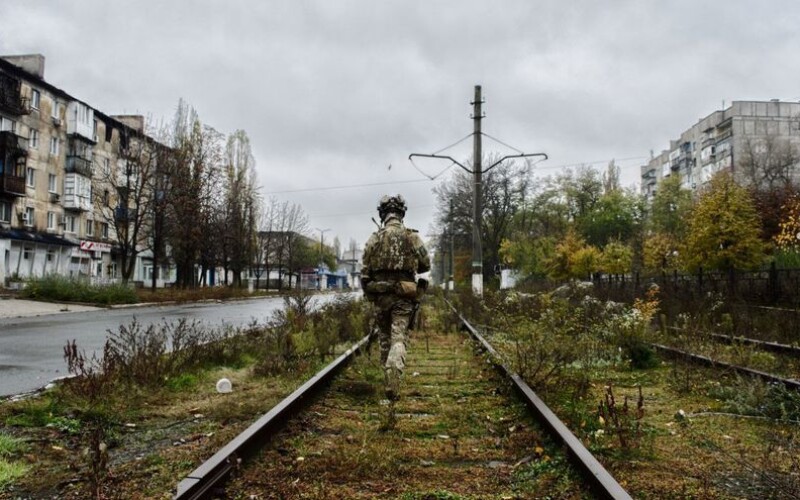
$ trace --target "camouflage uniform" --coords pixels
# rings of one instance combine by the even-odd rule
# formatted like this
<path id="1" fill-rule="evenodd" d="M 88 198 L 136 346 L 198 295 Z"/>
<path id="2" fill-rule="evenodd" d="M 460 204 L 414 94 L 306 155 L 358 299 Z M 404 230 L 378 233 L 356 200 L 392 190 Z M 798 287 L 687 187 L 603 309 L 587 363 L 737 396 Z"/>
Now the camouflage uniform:
<path id="1" fill-rule="evenodd" d="M 414 274 L 430 271 L 430 260 L 423 243 L 417 232 L 404 226 L 402 221 L 406 208 L 405 203 L 400 195 L 390 197 L 383 197 L 378 208 L 383 227 L 371 235 L 365 247 L 361 277 L 366 296 L 377 308 L 377 323 L 380 333 L 381 362 L 384 368 L 387 396 L 392 400 L 398 396 L 400 377 L 405 367 L 407 333 L 414 303 L 417 298 L 417 287 Z"/>

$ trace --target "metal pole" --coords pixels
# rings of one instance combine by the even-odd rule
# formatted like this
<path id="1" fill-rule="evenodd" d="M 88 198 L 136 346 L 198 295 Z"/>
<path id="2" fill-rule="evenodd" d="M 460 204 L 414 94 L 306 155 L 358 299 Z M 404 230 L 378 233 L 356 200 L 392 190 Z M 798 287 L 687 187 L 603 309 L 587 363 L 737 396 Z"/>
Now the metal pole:
<path id="1" fill-rule="evenodd" d="M 473 166 L 474 180 L 473 203 L 473 248 L 472 271 L 472 285 L 473 291 L 477 296 L 482 296 L 483 286 L 481 229 L 482 209 L 482 155 L 481 132 L 482 106 L 481 85 L 476 85 L 474 89 L 473 112 L 472 118 L 474 123 L 473 144 Z"/>
<path id="2" fill-rule="evenodd" d="M 449 230 L 450 243 L 449 256 L 449 274 L 448 279 L 447 288 L 454 290 L 454 237 L 453 226 L 454 222 L 453 217 L 453 201 L 451 198 L 450 205 Z"/>

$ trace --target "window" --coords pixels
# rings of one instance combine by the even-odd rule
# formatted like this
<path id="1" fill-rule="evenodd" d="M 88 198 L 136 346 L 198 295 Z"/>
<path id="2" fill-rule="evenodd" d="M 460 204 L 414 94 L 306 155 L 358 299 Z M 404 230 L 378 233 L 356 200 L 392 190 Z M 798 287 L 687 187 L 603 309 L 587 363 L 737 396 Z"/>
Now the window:
<path id="1" fill-rule="evenodd" d="M 34 129 L 30 129 L 29 132 L 29 148 L 32 149 L 36 149 L 38 148 L 39 138 L 39 134 L 38 130 Z"/>
<path id="2" fill-rule="evenodd" d="M 54 261 L 56 256 L 56 251 L 53 249 L 48 249 L 47 252 L 47 261 L 50 262 Z"/>
<path id="3" fill-rule="evenodd" d="M 34 249 L 30 247 L 24 247 L 23 252 L 23 256 L 24 260 L 28 260 L 32 258 L 32 255 L 34 251 Z"/>
<path id="4" fill-rule="evenodd" d="M 101 226 L 101 233 L 102 237 L 106 239 L 109 238 L 109 224 L 107 223 L 102 223 Z"/>
<path id="5" fill-rule="evenodd" d="M 92 220 L 87 220 L 86 223 L 86 235 L 89 236 L 93 236 L 94 232 L 94 221 Z"/>
<path id="6" fill-rule="evenodd" d="M 5 131 L 16 132 L 16 122 L 13 120 L 4 117 L 0 117 L 0 131 Z"/>
<path id="7" fill-rule="evenodd" d="M 57 178 L 55 174 L 48 174 L 48 191 L 51 193 L 57 193 Z"/>
<path id="8" fill-rule="evenodd" d="M 29 187 L 34 188 L 35 186 L 35 172 L 34 168 L 30 167 L 26 167 L 26 185 Z"/>
<path id="9" fill-rule="evenodd" d="M 111 173 L 111 169 L 110 162 L 109 158 L 104 158 L 103 163 L 103 170 L 105 177 L 109 177 Z"/>
<path id="10" fill-rule="evenodd" d="M 108 190 L 104 190 L 103 193 L 102 202 L 103 200 L 103 205 L 107 207 L 110 205 L 110 197 L 109 192 Z"/>
<path id="11" fill-rule="evenodd" d="M 56 226 L 56 215 L 54 212 L 48 211 L 47 214 L 47 229 L 50 230 L 54 230 Z"/>
<path id="12" fill-rule="evenodd" d="M 51 113 L 52 118 L 56 119 L 60 118 L 59 109 L 59 105 L 58 101 L 54 99 L 53 102 Z"/>
<path id="13" fill-rule="evenodd" d="M 59 153 L 59 146 L 60 140 L 56 137 L 52 137 L 50 141 L 50 154 L 56 157 Z"/>
<path id="14" fill-rule="evenodd" d="M 67 232 L 74 233 L 76 232 L 76 221 L 75 216 L 71 215 L 68 215 L 64 216 L 65 227 L 65 231 Z"/>
<path id="15" fill-rule="evenodd" d="M 4 202 L 0 201 L 0 222 L 4 222 L 8 223 L 11 219 L 11 202 Z"/>
<path id="16" fill-rule="evenodd" d="M 93 122 L 93 138 L 94 142 L 98 142 L 98 121 L 95 119 Z"/>
<path id="17" fill-rule="evenodd" d="M 37 89 L 32 89 L 31 98 L 31 108 L 37 110 L 39 109 L 40 105 L 40 93 Z"/>
<path id="18" fill-rule="evenodd" d="M 33 226 L 34 222 L 34 208 L 30 207 L 25 208 L 25 213 L 23 221 L 25 226 L 29 226 L 27 227 Z"/>

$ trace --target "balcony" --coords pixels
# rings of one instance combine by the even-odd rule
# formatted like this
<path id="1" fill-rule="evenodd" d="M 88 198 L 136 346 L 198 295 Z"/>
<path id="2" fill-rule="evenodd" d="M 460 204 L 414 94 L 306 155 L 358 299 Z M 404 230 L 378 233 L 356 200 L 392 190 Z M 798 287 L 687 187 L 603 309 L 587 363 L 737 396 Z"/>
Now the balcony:
<path id="1" fill-rule="evenodd" d="M 0 110 L 16 116 L 28 114 L 30 110 L 28 99 L 21 96 L 21 88 L 20 81 L 7 74 L 0 73 Z"/>
<path id="2" fill-rule="evenodd" d="M 25 181 L 25 160 L 27 156 L 27 140 L 9 131 L 0 132 L 0 193 L 15 196 L 25 196 L 26 192 Z"/>
<path id="3" fill-rule="evenodd" d="M 67 156 L 66 160 L 65 169 L 65 173 L 75 173 L 88 178 L 92 178 L 93 170 L 91 160 L 78 156 Z"/>
<path id="4" fill-rule="evenodd" d="M 0 151 L 3 154 L 11 154 L 15 156 L 27 155 L 28 145 L 28 139 L 17 135 L 15 133 L 8 131 L 2 131 L 0 134 Z"/>
<path id="5" fill-rule="evenodd" d="M 25 177 L 5 173 L 0 176 L 0 193 L 18 197 L 26 195 Z"/>

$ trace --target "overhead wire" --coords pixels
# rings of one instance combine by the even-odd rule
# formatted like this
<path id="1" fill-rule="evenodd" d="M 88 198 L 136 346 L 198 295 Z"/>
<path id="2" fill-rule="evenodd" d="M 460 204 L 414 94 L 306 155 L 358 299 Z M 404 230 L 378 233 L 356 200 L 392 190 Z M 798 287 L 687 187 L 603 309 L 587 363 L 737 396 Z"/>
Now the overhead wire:
<path id="1" fill-rule="evenodd" d="M 426 176 L 426 179 L 416 179 L 396 181 L 332 186 L 328 186 L 264 192 L 265 195 L 321 191 L 367 187 L 428 182 L 436 179 L 454 165 L 450 165 L 434 176 L 430 176 L 421 171 L 421 173 Z M 605 163 L 612 161 L 619 162 L 646 159 L 650 157 L 646 156 L 636 156 L 638 157 L 613 158 L 602 160 L 579 162 L 568 164 L 541 166 L 539 169 L 557 169 L 575 167 Z M 532 167 L 545 160 L 541 159 L 531 163 Z M 414 166 L 418 170 L 420 169 L 415 164 Z"/>

